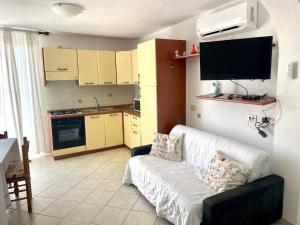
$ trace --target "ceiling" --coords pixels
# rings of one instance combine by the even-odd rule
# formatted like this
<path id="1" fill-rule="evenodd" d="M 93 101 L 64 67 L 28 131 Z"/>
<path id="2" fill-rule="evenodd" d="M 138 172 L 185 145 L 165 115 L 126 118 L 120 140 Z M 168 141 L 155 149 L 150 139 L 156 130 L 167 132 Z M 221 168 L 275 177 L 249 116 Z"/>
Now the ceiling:
<path id="1" fill-rule="evenodd" d="M 49 6 L 56 1 L 46 0 L 0 0 L 0 25 L 5 26 L 19 26 L 29 28 L 34 28 L 54 32 L 63 32 L 113 37 L 134 38 L 142 37 L 148 34 L 186 19 L 202 13 L 208 10 L 230 1 L 231 0 L 190 0 L 186 1 L 180 0 L 78 0 L 73 2 L 83 5 L 85 9 L 84 13 L 72 18 L 63 18 L 53 13 Z M 72 2 L 68 0 L 66 2 Z"/>

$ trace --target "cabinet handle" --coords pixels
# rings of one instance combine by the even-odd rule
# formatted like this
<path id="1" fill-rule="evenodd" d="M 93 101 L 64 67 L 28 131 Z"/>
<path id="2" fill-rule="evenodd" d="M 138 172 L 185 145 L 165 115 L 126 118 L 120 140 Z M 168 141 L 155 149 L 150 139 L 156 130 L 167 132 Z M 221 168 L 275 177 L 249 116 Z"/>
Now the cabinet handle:
<path id="1" fill-rule="evenodd" d="M 92 116 L 89 118 L 94 119 L 99 118 L 99 116 Z"/>
<path id="2" fill-rule="evenodd" d="M 89 85 L 96 84 L 93 82 L 87 82 L 84 84 Z"/>
<path id="3" fill-rule="evenodd" d="M 138 85 L 140 83 L 138 82 L 133 82 Z"/>
<path id="4" fill-rule="evenodd" d="M 133 116 L 132 118 L 136 120 L 139 119 L 137 117 Z"/>
<path id="5" fill-rule="evenodd" d="M 136 124 L 132 124 L 133 126 L 138 127 Z"/>
<path id="6" fill-rule="evenodd" d="M 104 82 L 104 84 L 112 84 L 112 82 Z"/>
<path id="7" fill-rule="evenodd" d="M 129 115 L 128 114 L 124 114 L 124 116 L 128 117 Z"/>
<path id="8" fill-rule="evenodd" d="M 129 84 L 129 82 L 121 82 L 124 84 Z"/>
<path id="9" fill-rule="evenodd" d="M 118 114 L 110 114 L 111 117 L 120 115 Z"/>
<path id="10" fill-rule="evenodd" d="M 67 71 L 69 69 L 67 68 L 57 68 L 57 70 L 62 71 Z"/>
<path id="11" fill-rule="evenodd" d="M 138 134 L 138 132 L 134 131 L 133 132 L 134 134 Z"/>
<path id="12" fill-rule="evenodd" d="M 78 77 L 75 77 L 73 78 L 78 79 Z"/>

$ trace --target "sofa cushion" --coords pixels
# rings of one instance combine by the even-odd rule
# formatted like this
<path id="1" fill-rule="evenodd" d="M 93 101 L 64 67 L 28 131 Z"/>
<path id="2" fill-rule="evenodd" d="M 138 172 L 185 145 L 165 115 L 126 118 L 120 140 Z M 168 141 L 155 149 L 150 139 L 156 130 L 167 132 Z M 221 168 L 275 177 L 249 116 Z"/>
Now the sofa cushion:
<path id="1" fill-rule="evenodd" d="M 166 218 L 175 225 L 199 225 L 202 219 L 202 203 L 204 199 L 217 193 L 198 179 L 200 172 L 199 168 L 194 166 L 188 165 L 183 162 L 170 161 L 147 155 L 142 156 L 137 156 L 130 159 L 127 165 L 123 181 L 126 184 L 134 184 L 147 199 L 156 207 L 156 211 L 158 215 Z"/>
<path id="2" fill-rule="evenodd" d="M 175 161 L 181 161 L 182 159 L 182 135 L 178 136 L 169 135 L 165 134 L 157 133 L 153 135 L 153 142 L 151 150 L 149 154 L 153 156 L 159 157 L 165 159 Z"/>
<path id="3" fill-rule="evenodd" d="M 209 165 L 208 170 L 203 174 L 199 175 L 200 180 L 207 184 L 213 189 L 219 193 L 235 188 L 242 185 L 246 184 L 249 178 L 250 174 L 250 169 L 245 165 L 241 163 L 235 161 L 218 151 L 217 151 L 213 159 Z"/>
<path id="4" fill-rule="evenodd" d="M 172 130 L 170 134 L 173 135 L 177 135 L 184 134 L 183 142 L 182 146 L 183 154 L 183 160 L 189 164 L 194 166 L 198 166 L 203 173 L 207 170 L 209 164 L 214 156 L 217 149 L 220 149 L 222 153 L 223 153 L 236 161 L 240 162 L 248 166 L 251 170 L 250 176 L 248 182 L 251 182 L 255 180 L 266 176 L 271 174 L 271 154 L 269 153 L 250 146 L 233 141 L 229 139 L 196 129 L 181 125 L 176 125 Z"/>

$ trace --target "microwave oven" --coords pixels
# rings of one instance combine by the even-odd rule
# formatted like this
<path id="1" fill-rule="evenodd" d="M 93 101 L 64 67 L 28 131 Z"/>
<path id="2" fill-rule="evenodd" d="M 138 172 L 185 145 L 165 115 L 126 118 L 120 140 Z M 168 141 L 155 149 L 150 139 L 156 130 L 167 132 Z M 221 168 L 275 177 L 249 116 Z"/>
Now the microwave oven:
<path id="1" fill-rule="evenodd" d="M 140 99 L 134 99 L 133 106 L 134 111 L 140 112 Z"/>

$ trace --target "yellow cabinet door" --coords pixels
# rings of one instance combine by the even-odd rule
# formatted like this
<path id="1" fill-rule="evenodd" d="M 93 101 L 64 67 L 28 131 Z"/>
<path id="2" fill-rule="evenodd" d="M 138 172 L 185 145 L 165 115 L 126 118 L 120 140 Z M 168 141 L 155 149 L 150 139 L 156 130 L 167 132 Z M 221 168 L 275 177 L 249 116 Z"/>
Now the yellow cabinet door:
<path id="1" fill-rule="evenodd" d="M 140 125 L 142 145 L 144 145 L 151 144 L 154 132 L 157 132 L 157 98 L 156 87 L 141 87 L 141 102 L 140 100 L 141 108 L 141 112 Z"/>
<path id="2" fill-rule="evenodd" d="M 156 86 L 156 47 L 155 40 L 151 40 L 140 44 L 138 46 L 138 71 L 140 78 L 140 85 L 143 86 Z"/>
<path id="3" fill-rule="evenodd" d="M 141 146 L 141 136 L 139 131 L 134 130 L 130 131 L 132 132 L 131 135 L 131 148 L 133 148 Z"/>
<path id="4" fill-rule="evenodd" d="M 78 59 L 79 79 L 79 85 L 98 85 L 99 83 L 98 79 L 99 77 L 98 68 L 97 51 L 91 50 L 77 50 L 78 55 Z"/>
<path id="5" fill-rule="evenodd" d="M 121 145 L 123 144 L 123 130 L 122 117 L 122 113 L 113 113 L 111 114 L 105 114 L 105 125 L 106 147 Z"/>
<path id="6" fill-rule="evenodd" d="M 77 54 L 76 50 L 70 49 L 65 49 L 47 48 L 43 48 L 43 53 L 44 67 L 46 78 L 46 80 L 78 80 Z"/>
<path id="7" fill-rule="evenodd" d="M 138 67 L 138 57 L 137 53 L 138 53 L 137 49 L 133 49 L 135 50 L 132 50 L 132 64 L 133 80 L 133 84 L 139 84 L 139 80 Z"/>
<path id="8" fill-rule="evenodd" d="M 124 144 L 130 148 L 131 148 L 131 131 L 132 133 L 131 128 L 131 116 L 130 114 L 124 113 L 123 115 L 123 119 L 124 135 Z"/>
<path id="9" fill-rule="evenodd" d="M 91 116 L 85 116 L 85 121 L 86 141 L 86 149 L 89 150 L 105 148 L 105 116 L 103 115 L 93 115 Z"/>
<path id="10" fill-rule="evenodd" d="M 109 85 L 116 84 L 117 77 L 116 72 L 116 53 L 113 51 L 98 51 L 98 62 L 99 80 L 99 84 L 104 85 Z"/>
<path id="11" fill-rule="evenodd" d="M 116 58 L 117 76 L 117 84 L 125 85 L 128 84 L 132 84 L 132 60 L 131 51 L 118 51 L 120 52 L 116 52 Z"/>

